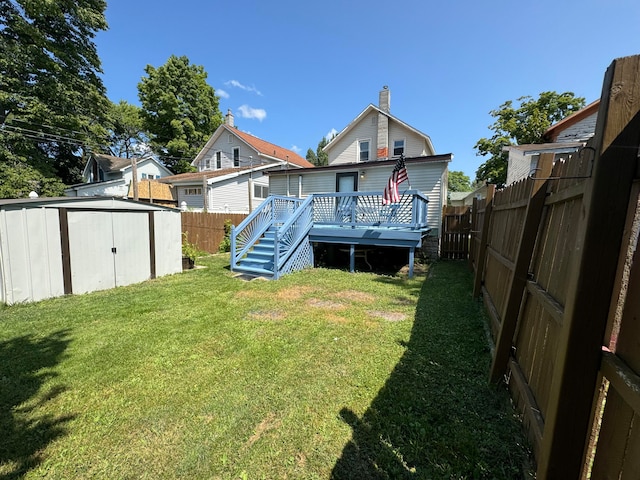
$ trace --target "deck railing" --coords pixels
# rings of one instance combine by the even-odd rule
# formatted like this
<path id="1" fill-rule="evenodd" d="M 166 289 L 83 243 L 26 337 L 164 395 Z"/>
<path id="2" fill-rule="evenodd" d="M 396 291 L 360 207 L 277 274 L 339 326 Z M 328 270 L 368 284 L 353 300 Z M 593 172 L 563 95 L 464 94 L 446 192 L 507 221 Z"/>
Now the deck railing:
<path id="1" fill-rule="evenodd" d="M 387 205 L 383 205 L 383 194 L 375 192 L 327 193 L 313 194 L 313 208 L 314 216 L 313 221 L 315 225 L 362 227 L 389 227 L 421 229 L 427 227 L 427 214 L 428 198 L 416 190 L 407 190 L 401 195 L 400 202 Z"/>
<path id="2" fill-rule="evenodd" d="M 243 257 L 260 237 L 273 225 L 286 222 L 291 216 L 294 211 L 303 203 L 303 199 L 289 197 L 271 196 L 264 202 L 236 227 L 232 227 L 230 238 L 231 242 L 231 269 L 235 268 L 239 259 Z"/>
<path id="3" fill-rule="evenodd" d="M 275 235 L 274 266 L 274 274 L 277 279 L 281 274 L 291 270 L 287 263 L 300 264 L 309 264 L 310 260 L 312 265 L 310 248 L 303 248 L 298 252 L 299 248 L 304 242 L 309 243 L 307 236 L 313 224 L 313 197 L 308 197 L 295 211 L 283 225 L 277 228 Z"/>

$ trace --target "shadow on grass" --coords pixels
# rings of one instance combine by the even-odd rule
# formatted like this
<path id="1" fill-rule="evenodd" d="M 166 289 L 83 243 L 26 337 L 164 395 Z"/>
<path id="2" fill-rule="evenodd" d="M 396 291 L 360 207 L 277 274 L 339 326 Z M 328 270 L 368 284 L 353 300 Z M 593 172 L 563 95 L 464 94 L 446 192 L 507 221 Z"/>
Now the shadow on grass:
<path id="1" fill-rule="evenodd" d="M 489 386 L 487 381 L 490 357 L 482 322 L 481 305 L 471 298 L 471 276 L 464 262 L 439 262 L 431 267 L 429 276 L 422 285 L 410 342 L 401 342 L 406 351 L 384 386 L 361 418 L 345 407 L 338 414 L 353 430 L 352 439 L 345 447 L 332 472 L 332 479 L 401 479 L 405 478 L 506 479 L 521 479 L 528 457 L 519 422 L 514 414 L 505 388 Z"/>
<path id="2" fill-rule="evenodd" d="M 0 433 L 0 479 L 5 480 L 21 478 L 31 469 L 39 465 L 42 450 L 52 441 L 65 433 L 64 424 L 72 418 L 71 416 L 38 415 L 38 409 L 65 390 L 63 386 L 56 386 L 45 392 L 40 391 L 43 384 L 56 375 L 51 371 L 62 359 L 69 342 L 68 331 L 63 330 L 42 338 L 31 336 L 22 336 L 0 343 Z"/>

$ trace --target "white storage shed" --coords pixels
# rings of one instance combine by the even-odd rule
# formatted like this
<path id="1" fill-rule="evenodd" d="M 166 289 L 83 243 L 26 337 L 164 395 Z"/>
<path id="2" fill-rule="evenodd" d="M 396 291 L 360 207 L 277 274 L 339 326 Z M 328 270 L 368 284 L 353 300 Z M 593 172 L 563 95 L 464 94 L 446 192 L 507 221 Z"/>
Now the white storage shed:
<path id="1" fill-rule="evenodd" d="M 115 198 L 95 197 L 72 198 L 71 197 L 9 200 L 0 200 L 0 302 L 8 304 L 33 301 L 69 294 L 83 293 L 126 285 L 182 271 L 180 212 L 176 209 Z"/>

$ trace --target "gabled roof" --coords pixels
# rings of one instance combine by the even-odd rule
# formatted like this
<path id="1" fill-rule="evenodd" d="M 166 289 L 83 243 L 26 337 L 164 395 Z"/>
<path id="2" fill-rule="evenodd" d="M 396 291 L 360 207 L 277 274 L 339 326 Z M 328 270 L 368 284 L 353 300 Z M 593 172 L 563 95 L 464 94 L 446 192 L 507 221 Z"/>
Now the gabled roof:
<path id="1" fill-rule="evenodd" d="M 93 158 L 103 171 L 110 173 L 119 171 L 131 166 L 131 159 L 124 158 L 103 154 L 92 153 Z"/>
<path id="2" fill-rule="evenodd" d="M 547 129 L 543 135 L 543 138 L 548 141 L 555 141 L 561 132 L 582 120 L 597 112 L 599 108 L 600 98 L 590 104 L 572 114 L 556 123 Z"/>
<path id="3" fill-rule="evenodd" d="M 257 152 L 259 156 L 269 160 L 291 164 L 298 167 L 307 168 L 314 167 L 311 163 L 293 151 L 276 145 L 249 134 L 229 125 L 222 124 L 216 131 L 198 154 L 191 164 L 195 166 L 202 157 L 211 147 L 223 133 L 229 133 L 235 136 L 248 146 Z"/>
<path id="4" fill-rule="evenodd" d="M 379 114 L 385 115 L 391 120 L 398 123 L 415 134 L 424 138 L 432 152 L 436 152 L 429 136 L 392 115 L 387 111 L 381 109 L 373 104 L 369 104 L 361 113 L 340 132 L 322 149 L 326 152 L 329 151 L 343 136 L 351 130 L 371 112 L 374 111 Z"/>

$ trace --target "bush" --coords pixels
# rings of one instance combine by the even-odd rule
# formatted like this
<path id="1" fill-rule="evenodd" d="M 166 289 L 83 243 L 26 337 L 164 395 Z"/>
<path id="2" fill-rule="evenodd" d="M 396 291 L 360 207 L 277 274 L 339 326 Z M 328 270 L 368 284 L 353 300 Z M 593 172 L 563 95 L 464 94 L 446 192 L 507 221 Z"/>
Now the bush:
<path id="1" fill-rule="evenodd" d="M 231 247 L 231 243 L 230 239 L 232 224 L 231 220 L 227 219 L 224 223 L 224 237 L 221 243 L 220 243 L 218 251 L 222 253 L 230 252 Z"/>

